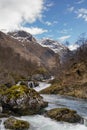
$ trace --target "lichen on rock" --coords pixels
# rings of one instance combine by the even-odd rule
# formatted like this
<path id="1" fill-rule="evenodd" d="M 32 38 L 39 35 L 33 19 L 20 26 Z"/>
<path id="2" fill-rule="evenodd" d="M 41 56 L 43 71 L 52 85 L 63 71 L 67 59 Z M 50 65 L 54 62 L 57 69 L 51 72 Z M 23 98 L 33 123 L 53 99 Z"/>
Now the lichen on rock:
<path id="1" fill-rule="evenodd" d="M 43 101 L 43 99 L 39 94 L 38 92 L 37 92 L 33 89 L 27 87 L 23 85 L 18 86 L 14 85 L 16 86 L 13 86 L 5 91 L 3 93 L 1 97 L 1 104 L 3 108 L 4 111 L 9 111 L 9 110 L 17 114 L 23 115 L 27 115 L 34 114 L 38 113 L 40 110 L 41 109 L 47 106 L 47 103 Z"/>

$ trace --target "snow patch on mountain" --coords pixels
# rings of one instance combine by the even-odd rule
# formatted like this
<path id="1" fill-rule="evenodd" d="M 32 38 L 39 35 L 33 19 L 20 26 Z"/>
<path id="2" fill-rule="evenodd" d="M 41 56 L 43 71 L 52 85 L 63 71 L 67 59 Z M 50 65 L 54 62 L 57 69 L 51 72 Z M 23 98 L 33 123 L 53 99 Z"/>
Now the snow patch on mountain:
<path id="1" fill-rule="evenodd" d="M 40 41 L 40 45 L 44 46 L 42 47 L 47 47 L 54 51 L 54 52 L 59 54 L 60 56 L 64 53 L 68 51 L 68 48 L 62 44 L 61 44 L 57 41 L 49 39 L 42 39 L 44 40 Z"/>
<path id="2" fill-rule="evenodd" d="M 26 42 L 30 42 L 30 41 L 35 43 L 36 41 L 36 40 L 30 33 L 20 30 L 21 31 L 8 32 L 8 36 L 9 35 L 15 39 L 19 40 L 17 41 Z"/>

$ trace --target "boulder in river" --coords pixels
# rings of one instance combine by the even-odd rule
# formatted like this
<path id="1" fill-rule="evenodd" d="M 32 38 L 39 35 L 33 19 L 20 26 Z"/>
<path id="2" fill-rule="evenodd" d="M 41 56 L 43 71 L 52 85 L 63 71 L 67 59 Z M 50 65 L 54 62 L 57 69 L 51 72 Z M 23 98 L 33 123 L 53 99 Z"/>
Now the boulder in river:
<path id="1" fill-rule="evenodd" d="M 68 109 L 69 108 L 54 108 L 56 109 L 52 109 L 47 112 L 47 116 L 51 118 L 52 119 L 54 119 L 58 121 L 62 121 L 70 123 L 80 123 L 82 120 L 82 118 L 78 115 L 76 111 Z"/>
<path id="2" fill-rule="evenodd" d="M 43 101 L 43 99 L 38 92 L 37 93 L 34 89 L 26 87 L 26 86 L 21 85 L 17 86 L 15 86 L 17 85 L 13 86 L 2 93 L 1 100 L 1 104 L 3 108 L 4 113 L 5 112 L 8 111 L 6 112 L 10 111 L 16 114 L 23 115 L 29 115 L 38 113 L 40 110 L 48 105 L 48 103 Z"/>
<path id="3" fill-rule="evenodd" d="M 15 130 L 28 130 L 30 125 L 27 121 L 19 120 L 13 117 L 11 117 L 7 119 L 4 123 L 4 125 L 6 129 Z"/>

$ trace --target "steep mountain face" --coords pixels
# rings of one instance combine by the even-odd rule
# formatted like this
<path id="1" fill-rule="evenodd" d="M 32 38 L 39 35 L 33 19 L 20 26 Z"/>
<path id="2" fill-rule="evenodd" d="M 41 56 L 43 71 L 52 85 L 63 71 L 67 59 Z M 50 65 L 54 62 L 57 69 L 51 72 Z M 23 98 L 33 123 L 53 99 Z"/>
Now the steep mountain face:
<path id="1" fill-rule="evenodd" d="M 54 52 L 59 54 L 61 56 L 66 53 L 69 49 L 65 46 L 62 44 L 61 44 L 57 41 L 49 39 L 46 39 L 42 40 L 40 44 L 45 47 L 47 47 L 54 51 Z"/>
<path id="2" fill-rule="evenodd" d="M 18 30 L 20 31 L 8 32 L 8 36 L 9 35 L 18 40 L 19 41 L 24 42 L 28 42 L 33 41 L 31 42 L 36 42 L 36 40 L 31 34 L 24 31 L 22 31 Z"/>
<path id="3" fill-rule="evenodd" d="M 48 70 L 53 68 L 56 67 L 56 64 L 58 57 L 53 51 L 48 48 L 45 48 L 36 43 L 35 41 L 37 41 L 32 38 L 34 37 L 30 38 L 30 40 L 26 41 L 27 40 L 23 41 L 19 41 L 18 39 L 13 38 L 13 36 L 9 34 L 5 34 L 1 32 L 0 33 L 0 73 L 2 73 L 8 74 L 8 72 L 15 76 L 16 75 L 20 75 L 18 74 L 22 75 L 22 77 L 26 75 L 31 75 L 32 71 L 33 72 L 40 67 L 44 67 L 48 69 Z M 22 32 L 21 33 L 23 38 L 23 34 L 26 34 Z M 34 40 L 34 42 L 32 41 Z M 0 74 L 2 75 L 4 74 Z M 10 77 L 9 75 L 8 77 Z M 18 33 L 19 35 L 19 32 Z"/>
<path id="4" fill-rule="evenodd" d="M 16 32 L 8 33 L 9 35 L 10 36 L 14 39 L 18 41 L 20 41 L 19 44 L 23 50 L 24 51 L 20 51 L 21 55 L 28 60 L 32 60 L 30 61 L 35 62 L 40 66 L 41 65 L 42 67 L 42 65 L 46 67 L 51 68 L 55 66 L 56 61 L 56 57 L 57 55 L 50 49 L 46 47 L 45 48 L 38 44 L 36 40 L 31 34 L 24 31 L 18 31 Z M 18 45 L 17 48 L 19 48 Z M 21 42 L 20 40 L 21 38 Z"/>

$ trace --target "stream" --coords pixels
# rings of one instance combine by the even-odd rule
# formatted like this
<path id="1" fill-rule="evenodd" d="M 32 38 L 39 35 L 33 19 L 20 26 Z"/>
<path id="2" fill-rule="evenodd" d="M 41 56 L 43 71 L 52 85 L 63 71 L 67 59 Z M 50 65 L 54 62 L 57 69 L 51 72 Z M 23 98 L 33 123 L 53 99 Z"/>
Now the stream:
<path id="1" fill-rule="evenodd" d="M 86 122 L 87 116 L 87 102 L 86 100 L 78 99 L 70 97 L 57 95 L 48 95 L 42 94 L 44 95 L 40 95 L 43 96 L 44 100 L 49 102 L 49 104 L 47 108 L 44 109 L 49 110 L 51 110 L 49 109 L 56 108 L 65 107 L 70 108 L 77 111 L 78 114 L 85 118 L 84 124 L 78 124 L 80 123 L 75 124 L 71 124 L 64 122 L 57 122 L 49 118 L 45 117 L 42 115 L 25 116 L 23 116 L 19 118 L 17 117 L 19 119 L 25 120 L 30 122 L 31 125 L 29 130 L 75 130 L 73 129 L 78 130 L 87 130 L 87 120 Z M 40 91 L 42 89 L 50 86 L 51 85 L 45 82 L 40 82 L 40 85 L 34 89 L 37 91 Z M 0 128 L 0 130 L 5 130 L 3 125 L 3 121 L 6 119 L 4 118 L 3 117 L 2 122 Z"/>

